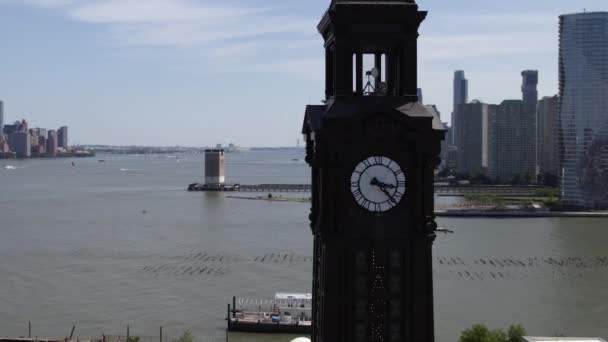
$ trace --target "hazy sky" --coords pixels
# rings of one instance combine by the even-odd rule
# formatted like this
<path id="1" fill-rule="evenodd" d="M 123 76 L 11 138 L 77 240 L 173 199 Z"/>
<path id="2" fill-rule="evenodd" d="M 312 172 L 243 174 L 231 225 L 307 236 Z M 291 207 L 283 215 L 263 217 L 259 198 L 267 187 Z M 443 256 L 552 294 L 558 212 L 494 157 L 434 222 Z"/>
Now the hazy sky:
<path id="1" fill-rule="evenodd" d="M 295 145 L 299 135 L 304 108 L 307 103 L 318 103 L 323 97 L 323 49 L 316 25 L 330 0 L 0 0 L 0 100 L 5 101 L 5 122 L 27 117 L 33 126 L 48 127 L 70 126 L 70 143 L 87 143 L 198 146 L 232 142 L 242 145 Z M 418 0 L 420 7 L 431 12 L 421 28 L 419 85 L 423 88 L 425 103 L 437 104 L 446 122 L 451 112 L 453 70 L 464 69 L 470 84 L 470 98 L 497 104 L 504 98 L 520 98 L 520 70 L 537 68 L 540 72 L 540 95 L 554 95 L 557 91 L 558 15 L 571 12 L 608 10 L 607 0 Z"/>

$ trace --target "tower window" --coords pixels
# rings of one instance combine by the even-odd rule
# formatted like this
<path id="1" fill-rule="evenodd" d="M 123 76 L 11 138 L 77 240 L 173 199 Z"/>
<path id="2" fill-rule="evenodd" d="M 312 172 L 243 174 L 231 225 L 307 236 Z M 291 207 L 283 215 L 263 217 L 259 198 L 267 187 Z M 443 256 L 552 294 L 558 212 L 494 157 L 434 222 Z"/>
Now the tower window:
<path id="1" fill-rule="evenodd" d="M 361 73 L 363 80 L 356 80 L 356 82 L 362 82 L 363 86 L 362 91 L 363 95 L 372 96 L 386 95 L 387 91 L 386 81 L 386 54 L 380 53 L 376 53 L 374 54 L 364 54 L 362 58 L 362 69 L 365 71 Z"/>

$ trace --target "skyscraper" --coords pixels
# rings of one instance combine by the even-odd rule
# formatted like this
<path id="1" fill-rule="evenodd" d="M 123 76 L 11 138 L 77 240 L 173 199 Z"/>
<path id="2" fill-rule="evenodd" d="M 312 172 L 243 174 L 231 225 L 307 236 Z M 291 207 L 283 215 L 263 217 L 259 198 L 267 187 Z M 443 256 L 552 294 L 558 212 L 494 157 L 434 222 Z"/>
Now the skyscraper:
<path id="1" fill-rule="evenodd" d="M 522 78 L 522 97 L 526 113 L 536 113 L 537 106 L 538 102 L 538 92 L 537 88 L 539 79 L 537 70 L 526 70 L 521 72 Z"/>
<path id="2" fill-rule="evenodd" d="M 57 132 L 54 130 L 49 130 L 48 133 L 48 137 L 46 143 L 47 143 L 46 150 L 47 155 L 52 156 L 56 156 L 57 154 Z"/>
<path id="3" fill-rule="evenodd" d="M 457 124 L 458 118 L 457 119 L 459 105 L 468 103 L 468 81 L 465 77 L 465 71 L 459 70 L 454 73 L 453 100 L 452 123 L 452 128 L 455 133 L 454 136 L 455 141 L 449 141 L 449 143 L 453 145 L 458 146 L 458 142 L 456 140 L 459 135 L 458 132 L 460 129 Z"/>
<path id="4" fill-rule="evenodd" d="M 538 94 L 537 88 L 538 80 L 538 71 L 527 70 L 522 72 L 522 100 L 505 100 L 491 111 L 490 138 L 490 151 L 489 174 L 495 181 L 508 182 L 517 178 L 521 181 L 535 182 L 537 174 L 537 150 L 536 113 Z"/>
<path id="5" fill-rule="evenodd" d="M 459 104 L 457 110 L 459 114 L 455 123 L 459 128 L 455 137 L 460 144 L 457 151 L 457 159 L 458 173 L 473 176 L 486 173 L 488 168 L 489 148 L 489 105 L 475 100 L 474 102 L 465 104 Z"/>
<path id="6" fill-rule="evenodd" d="M 608 12 L 587 12 L 560 16 L 559 88 L 558 144 L 559 150 L 561 197 L 562 203 L 567 206 L 593 208 L 608 207 L 608 34 Z"/>
<path id="7" fill-rule="evenodd" d="M 16 154 L 17 158 L 27 158 L 31 156 L 31 138 L 29 132 L 25 131 L 21 131 L 13 134 L 13 143 L 12 145 Z"/>
<path id="8" fill-rule="evenodd" d="M 545 97 L 539 101 L 537 113 L 537 158 L 539 169 L 541 175 L 549 174 L 557 177 L 557 141 L 556 136 L 557 130 L 558 100 L 558 96 L 554 96 L 552 97 Z"/>
<path id="9" fill-rule="evenodd" d="M 503 182 L 508 182 L 517 177 L 522 181 L 526 180 L 530 182 L 536 181 L 536 149 L 535 114 L 526 112 L 526 104 L 521 100 L 505 100 L 492 111 L 491 118 L 491 147 L 489 168 L 490 170 L 490 177 L 495 180 Z"/>
<path id="10" fill-rule="evenodd" d="M 63 148 L 66 149 L 68 148 L 68 127 L 66 126 L 62 126 L 64 127 L 59 128 L 58 132 L 57 132 L 58 146 Z"/>

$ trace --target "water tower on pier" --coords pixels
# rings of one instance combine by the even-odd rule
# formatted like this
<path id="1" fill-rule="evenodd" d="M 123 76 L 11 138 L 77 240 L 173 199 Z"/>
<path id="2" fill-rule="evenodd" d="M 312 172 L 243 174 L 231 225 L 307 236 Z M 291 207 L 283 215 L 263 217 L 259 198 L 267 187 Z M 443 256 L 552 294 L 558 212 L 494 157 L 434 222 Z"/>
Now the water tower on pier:
<path id="1" fill-rule="evenodd" d="M 222 188 L 225 184 L 225 151 L 222 149 L 209 149 L 205 151 L 205 187 L 210 188 Z"/>

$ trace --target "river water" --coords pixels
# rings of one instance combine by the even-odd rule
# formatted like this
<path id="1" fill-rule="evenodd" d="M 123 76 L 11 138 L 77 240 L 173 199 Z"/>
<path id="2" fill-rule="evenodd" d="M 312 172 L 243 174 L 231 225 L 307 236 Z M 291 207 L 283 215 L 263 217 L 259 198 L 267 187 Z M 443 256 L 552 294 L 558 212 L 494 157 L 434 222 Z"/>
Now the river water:
<path id="1" fill-rule="evenodd" d="M 128 156 L 106 155 L 91 159 L 62 160 L 0 161 L 0 336 L 22 336 L 27 334 L 27 321 L 32 322 L 34 336 L 63 337 L 76 325 L 76 336 L 124 335 L 129 324 L 132 333 L 156 342 L 160 325 L 169 342 L 187 329 L 191 329 L 199 341 L 224 341 L 226 306 L 233 295 L 270 298 L 280 291 L 310 292 L 312 240 L 307 221 L 309 205 L 305 203 L 286 203 L 232 199 L 217 193 L 189 193 L 183 189 L 190 183 L 202 180 L 202 156 Z M 505 327 L 512 323 L 522 323 L 533 336 L 558 334 L 608 337 L 608 219 L 439 219 L 440 226 L 455 230 L 456 234 L 439 236 L 435 246 L 435 309 L 437 342 L 456 341 L 461 330 L 477 322 L 483 322 L 493 327 Z M 243 183 L 308 183 L 308 170 L 301 151 L 256 151 L 229 154 L 227 158 L 227 179 Z M 228 341 L 290 341 L 288 336 L 232 334 Z"/>

